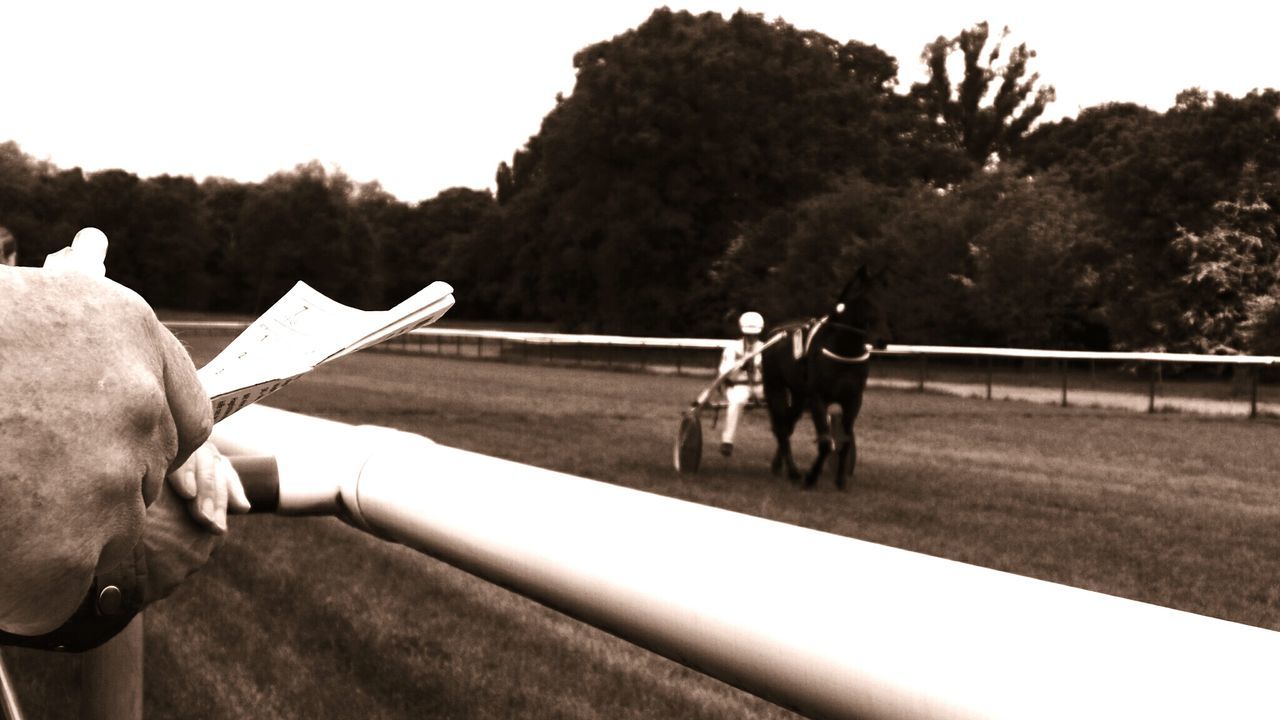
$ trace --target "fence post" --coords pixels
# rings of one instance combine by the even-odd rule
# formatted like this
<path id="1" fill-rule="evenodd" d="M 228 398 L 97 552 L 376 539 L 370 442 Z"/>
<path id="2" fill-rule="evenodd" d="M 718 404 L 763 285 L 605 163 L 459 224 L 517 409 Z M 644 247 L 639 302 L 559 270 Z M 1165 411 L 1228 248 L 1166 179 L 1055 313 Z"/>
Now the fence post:
<path id="1" fill-rule="evenodd" d="M 1068 364 L 1066 360 L 1060 360 L 1061 374 L 1061 407 L 1068 407 Z"/>
<path id="2" fill-rule="evenodd" d="M 1250 408 L 1249 419 L 1256 419 L 1258 412 L 1258 400 L 1260 369 L 1256 366 L 1250 366 Z"/>
<path id="3" fill-rule="evenodd" d="M 81 720 L 140 720 L 143 716 L 143 615 L 139 614 L 120 633 L 103 645 L 84 654 L 82 664 Z"/>
<path id="4" fill-rule="evenodd" d="M 986 366 L 986 394 L 985 399 L 989 401 L 992 399 L 993 371 L 993 359 L 988 356 Z"/>
<path id="5" fill-rule="evenodd" d="M 920 359 L 919 368 L 918 391 L 924 393 L 926 381 L 928 357 L 921 354 Z"/>
<path id="6" fill-rule="evenodd" d="M 1160 371 L 1160 365 L 1155 363 L 1150 374 L 1149 395 L 1149 403 L 1147 413 L 1155 413 L 1155 401 L 1156 395 L 1157 377 Z"/>

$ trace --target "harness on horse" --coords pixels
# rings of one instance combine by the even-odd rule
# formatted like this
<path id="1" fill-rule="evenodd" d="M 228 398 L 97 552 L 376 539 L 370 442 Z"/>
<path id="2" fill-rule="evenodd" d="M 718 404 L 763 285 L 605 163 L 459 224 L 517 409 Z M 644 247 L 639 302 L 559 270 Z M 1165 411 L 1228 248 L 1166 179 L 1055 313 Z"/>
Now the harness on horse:
<path id="1" fill-rule="evenodd" d="M 806 356 L 811 350 L 813 341 L 820 329 L 829 324 L 833 329 L 864 333 L 864 329 L 858 328 L 842 323 L 831 321 L 829 316 L 825 315 L 817 319 L 804 324 L 791 330 L 793 356 L 798 360 Z M 870 348 L 864 343 L 864 351 L 858 356 L 845 356 L 834 352 L 825 347 L 820 348 L 823 356 L 836 362 L 851 364 L 865 363 L 871 358 Z"/>

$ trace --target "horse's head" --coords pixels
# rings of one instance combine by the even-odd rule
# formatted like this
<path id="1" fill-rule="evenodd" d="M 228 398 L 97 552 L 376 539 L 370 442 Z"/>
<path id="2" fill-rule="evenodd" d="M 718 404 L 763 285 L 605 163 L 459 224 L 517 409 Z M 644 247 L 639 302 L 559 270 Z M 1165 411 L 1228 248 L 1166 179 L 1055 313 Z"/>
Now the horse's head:
<path id="1" fill-rule="evenodd" d="M 845 286 L 838 297 L 835 304 L 828 313 L 828 321 L 833 327 L 846 329 L 847 332 L 860 334 L 864 343 L 869 344 L 878 349 L 885 349 L 889 338 L 889 329 L 887 319 L 874 297 L 874 279 L 869 276 L 867 269 L 864 265 Z"/>

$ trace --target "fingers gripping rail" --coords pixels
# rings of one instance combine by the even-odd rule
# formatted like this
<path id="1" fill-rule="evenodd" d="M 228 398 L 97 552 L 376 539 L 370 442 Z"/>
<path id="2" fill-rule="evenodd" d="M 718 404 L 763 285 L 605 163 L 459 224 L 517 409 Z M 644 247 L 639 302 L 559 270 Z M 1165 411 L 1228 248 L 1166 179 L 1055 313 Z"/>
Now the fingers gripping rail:
<path id="1" fill-rule="evenodd" d="M 344 424 L 251 406 L 215 426 L 211 439 L 223 454 L 229 457 L 240 476 L 252 505 L 251 512 L 270 512 L 285 515 L 306 515 L 337 516 L 367 532 L 377 532 L 361 511 L 359 496 L 360 481 L 371 462 L 384 463 L 408 454 L 420 456 L 423 449 L 434 447 L 435 443 L 424 437 L 383 427 L 367 426 L 352 427 Z"/>

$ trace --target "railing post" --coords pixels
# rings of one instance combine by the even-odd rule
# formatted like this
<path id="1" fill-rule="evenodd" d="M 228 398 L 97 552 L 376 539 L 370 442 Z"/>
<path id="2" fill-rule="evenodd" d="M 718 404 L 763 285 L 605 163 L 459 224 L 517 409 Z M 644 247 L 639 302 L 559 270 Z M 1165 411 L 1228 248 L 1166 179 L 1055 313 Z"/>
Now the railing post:
<path id="1" fill-rule="evenodd" d="M 105 644 L 84 654 L 82 664 L 81 720 L 141 720 L 143 713 L 143 615 L 139 614 L 117 635 Z"/>
<path id="2" fill-rule="evenodd" d="M 986 366 L 986 392 L 985 399 L 989 401 L 992 399 L 993 381 L 993 359 L 988 356 Z"/>
<path id="3" fill-rule="evenodd" d="M 1154 363 L 1150 374 L 1149 395 L 1149 403 L 1147 413 L 1155 413 L 1155 403 L 1157 383 L 1157 377 L 1160 371 L 1160 364 Z"/>
<path id="4" fill-rule="evenodd" d="M 922 355 L 920 357 L 919 369 L 918 388 L 918 392 L 924 392 L 926 381 L 928 356 Z"/>
<path id="5" fill-rule="evenodd" d="M 1256 419 L 1258 412 L 1258 400 L 1260 369 L 1256 366 L 1250 366 L 1250 406 L 1249 419 Z"/>
<path id="6" fill-rule="evenodd" d="M 1066 360 L 1060 360 L 1061 372 L 1061 407 L 1068 407 L 1068 376 L 1067 372 L 1068 368 L 1068 364 Z"/>

